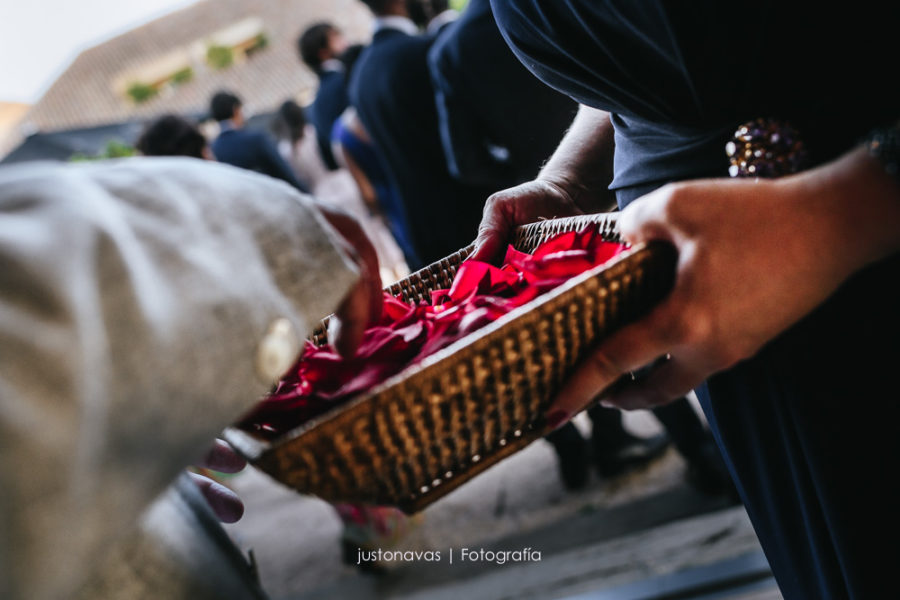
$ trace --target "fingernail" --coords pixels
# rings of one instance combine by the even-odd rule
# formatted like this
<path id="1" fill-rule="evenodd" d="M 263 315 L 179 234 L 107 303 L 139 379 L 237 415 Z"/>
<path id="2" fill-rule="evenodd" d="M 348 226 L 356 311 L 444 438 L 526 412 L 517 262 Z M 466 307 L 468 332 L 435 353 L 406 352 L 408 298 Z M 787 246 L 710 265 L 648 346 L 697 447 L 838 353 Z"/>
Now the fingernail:
<path id="1" fill-rule="evenodd" d="M 568 420 L 568 416 L 566 412 L 561 410 L 556 410 L 546 415 L 546 420 L 549 427 L 554 430 L 560 427 L 564 423 Z"/>

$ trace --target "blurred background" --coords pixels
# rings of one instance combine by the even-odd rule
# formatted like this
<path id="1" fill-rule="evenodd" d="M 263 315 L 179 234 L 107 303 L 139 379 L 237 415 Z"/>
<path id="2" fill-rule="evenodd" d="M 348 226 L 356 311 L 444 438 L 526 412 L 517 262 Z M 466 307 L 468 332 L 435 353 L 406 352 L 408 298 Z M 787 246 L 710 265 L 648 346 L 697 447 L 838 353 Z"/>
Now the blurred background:
<path id="1" fill-rule="evenodd" d="M 139 2 L 43 0 L 31 3 L 4 2 L 0 8 L 0 162 L 127 155 L 134 152 L 134 143 L 144 124 L 157 115 L 172 113 L 187 115 L 201 122 L 208 117 L 208 100 L 214 92 L 225 87 L 246 99 L 245 112 L 257 117 L 253 124 L 265 126 L 261 121 L 288 98 L 304 106 L 313 99 L 318 79 L 298 58 L 296 43 L 299 32 L 315 21 L 328 20 L 339 26 L 350 40 L 365 41 L 370 35 L 371 12 L 357 0 L 151 0 Z"/>

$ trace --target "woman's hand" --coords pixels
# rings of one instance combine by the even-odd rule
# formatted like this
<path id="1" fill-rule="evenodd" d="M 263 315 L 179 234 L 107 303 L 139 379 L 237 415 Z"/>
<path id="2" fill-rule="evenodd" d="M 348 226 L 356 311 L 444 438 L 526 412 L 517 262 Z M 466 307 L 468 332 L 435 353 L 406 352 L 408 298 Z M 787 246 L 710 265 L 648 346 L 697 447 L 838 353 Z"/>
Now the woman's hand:
<path id="1" fill-rule="evenodd" d="M 583 214 L 574 201 L 574 195 L 565 183 L 558 183 L 547 180 L 537 179 L 493 194 L 487 200 L 475 245 L 476 249 L 469 258 L 486 262 L 494 262 L 502 258 L 507 244 L 512 240 L 516 227 L 537 221 L 543 218 L 556 218 Z"/>
<path id="2" fill-rule="evenodd" d="M 779 180 L 707 180 L 668 185 L 636 201 L 619 218 L 620 232 L 632 244 L 660 238 L 675 244 L 679 254 L 675 286 L 669 296 L 646 317 L 611 336 L 584 360 L 547 412 L 548 423 L 556 427 L 575 415 L 606 389 L 604 404 L 630 409 L 652 407 L 684 395 L 710 376 L 750 356 L 821 303 L 856 270 L 900 248 L 900 188 L 863 154 L 855 152 L 829 167 Z M 630 383 L 623 375 L 655 363 L 647 377 Z M 624 383 L 609 389 L 618 380 Z"/>
<path id="3" fill-rule="evenodd" d="M 329 337 L 333 340 L 336 350 L 343 356 L 352 356 L 360 344 L 366 327 L 380 318 L 383 307 L 382 285 L 376 250 L 357 220 L 350 215 L 330 207 L 320 206 L 321 212 L 342 237 L 345 250 L 356 263 L 360 272 L 360 278 L 337 309 L 329 324 Z"/>
<path id="4" fill-rule="evenodd" d="M 242 517 L 244 510 L 244 506 L 241 500 L 231 489 L 201 474 L 190 471 L 189 475 L 197 486 L 216 515 L 223 523 L 234 523 Z M 221 440 L 216 440 L 213 446 L 199 462 L 198 467 L 225 473 L 236 473 L 245 468 L 246 462 L 236 454 L 232 448 L 225 442 Z"/>
<path id="5" fill-rule="evenodd" d="M 608 113 L 581 105 L 572 125 L 536 179 L 494 194 L 488 199 L 476 242 L 476 249 L 470 258 L 487 262 L 494 262 L 502 258 L 506 246 L 511 240 L 516 227 L 540 220 L 614 210 L 615 196 L 608 188 L 612 178 L 612 161 L 614 145 L 614 133 Z"/>

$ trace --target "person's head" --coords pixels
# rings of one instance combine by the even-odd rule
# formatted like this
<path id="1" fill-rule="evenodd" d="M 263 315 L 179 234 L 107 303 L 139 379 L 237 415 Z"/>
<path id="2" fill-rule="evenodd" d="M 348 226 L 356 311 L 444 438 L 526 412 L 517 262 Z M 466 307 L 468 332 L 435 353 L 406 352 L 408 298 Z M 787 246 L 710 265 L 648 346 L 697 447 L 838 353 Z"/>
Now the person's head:
<path id="1" fill-rule="evenodd" d="M 137 151 L 146 156 L 186 156 L 198 158 L 210 158 L 207 142 L 204 136 L 193 123 L 177 115 L 169 114 L 160 117 L 149 123 L 145 128 L 136 143 Z"/>
<path id="2" fill-rule="evenodd" d="M 314 71 L 318 71 L 326 60 L 338 57 L 346 49 L 346 43 L 342 34 L 334 25 L 324 22 L 319 22 L 307 28 L 298 39 L 298 50 L 302 61 Z"/>
<path id="3" fill-rule="evenodd" d="M 429 24 L 432 19 L 449 9 L 449 0 L 410 0 L 411 4 L 410 10 L 411 18 L 419 25 L 424 27 Z"/>
<path id="4" fill-rule="evenodd" d="M 210 102 L 210 114 L 213 119 L 217 121 L 233 120 L 239 127 L 243 122 L 243 117 L 241 111 L 242 103 L 238 97 L 232 93 L 227 91 L 220 91 L 213 96 Z"/>
<path id="5" fill-rule="evenodd" d="M 342 64 L 343 64 L 347 79 L 349 82 L 350 75 L 357 60 L 366 46 L 362 44 L 354 44 L 347 47 L 347 49 L 338 57 Z"/>
<path id="6" fill-rule="evenodd" d="M 293 100 L 287 100 L 280 106 L 276 116 L 272 122 L 271 128 L 276 137 L 280 139 L 287 139 L 294 143 L 303 138 L 304 130 L 307 122 L 303 108 Z"/>
<path id="7" fill-rule="evenodd" d="M 385 16 L 390 15 L 405 16 L 409 16 L 409 9 L 410 5 L 415 3 L 419 0 L 361 0 L 372 12 L 375 16 Z"/>
<path id="8" fill-rule="evenodd" d="M 375 16 L 401 16 L 409 18 L 421 27 L 425 25 L 430 20 L 432 13 L 431 0 L 360 0 L 366 4 Z"/>

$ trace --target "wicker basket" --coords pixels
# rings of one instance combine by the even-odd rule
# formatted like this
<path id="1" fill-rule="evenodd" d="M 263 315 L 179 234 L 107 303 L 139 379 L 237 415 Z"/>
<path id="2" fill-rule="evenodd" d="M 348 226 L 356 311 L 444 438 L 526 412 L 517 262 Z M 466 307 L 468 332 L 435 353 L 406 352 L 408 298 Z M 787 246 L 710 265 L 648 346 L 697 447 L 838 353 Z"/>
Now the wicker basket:
<path id="1" fill-rule="evenodd" d="M 339 406 L 270 442 L 231 428 L 224 437 L 253 465 L 294 490 L 327 500 L 392 505 L 411 513 L 424 508 L 482 471 L 549 432 L 542 414 L 580 358 L 600 339 L 646 311 L 670 290 L 674 276 L 675 253 L 671 246 L 659 242 L 633 247 L 605 265 L 587 272 L 397 374 L 367 394 Z M 428 298 L 432 289 L 448 288 L 461 262 L 473 250 L 470 246 L 389 287 L 390 292 L 412 302 Z M 519 228 L 514 246 L 529 253 L 541 242 L 559 232 L 580 229 L 595 222 L 606 240 L 616 241 L 615 213 L 544 221 Z M 324 327 L 312 336 L 316 344 L 326 341 Z"/>

